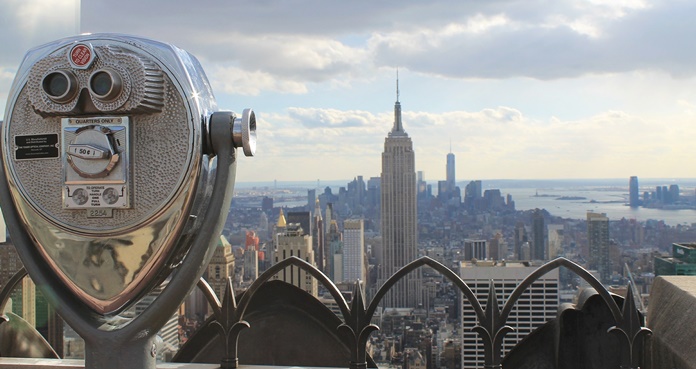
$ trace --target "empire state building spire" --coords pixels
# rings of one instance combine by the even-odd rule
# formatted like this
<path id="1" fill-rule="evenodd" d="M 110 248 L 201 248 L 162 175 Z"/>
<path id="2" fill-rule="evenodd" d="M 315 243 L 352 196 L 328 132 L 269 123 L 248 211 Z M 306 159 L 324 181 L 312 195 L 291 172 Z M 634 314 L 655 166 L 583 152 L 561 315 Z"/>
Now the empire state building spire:
<path id="1" fill-rule="evenodd" d="M 401 117 L 401 107 L 399 99 L 398 70 L 397 72 L 397 100 L 395 104 L 394 126 L 385 139 L 384 148 L 382 155 L 382 170 L 380 179 L 381 195 L 381 229 L 382 241 L 381 260 L 378 279 L 381 285 L 404 266 L 418 258 L 417 243 L 417 219 L 415 157 L 412 140 L 403 129 Z M 383 307 L 415 307 L 422 303 L 422 279 L 420 271 L 416 270 L 404 277 L 383 297 Z"/>
<path id="2" fill-rule="evenodd" d="M 401 116 L 401 105 L 399 99 L 399 85 L 398 70 L 397 68 L 396 91 L 396 100 L 394 108 L 394 124 L 392 130 L 389 134 L 389 136 L 396 135 L 407 135 L 403 128 Z"/>

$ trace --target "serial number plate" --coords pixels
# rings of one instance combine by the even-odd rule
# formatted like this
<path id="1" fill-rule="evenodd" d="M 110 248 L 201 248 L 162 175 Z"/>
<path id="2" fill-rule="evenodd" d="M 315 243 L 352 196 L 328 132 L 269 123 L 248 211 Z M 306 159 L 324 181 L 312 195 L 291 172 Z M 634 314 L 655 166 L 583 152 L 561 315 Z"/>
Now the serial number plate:
<path id="1" fill-rule="evenodd" d="M 94 209 L 87 209 L 87 218 L 112 218 L 113 216 L 113 209 L 109 208 L 96 208 Z"/>

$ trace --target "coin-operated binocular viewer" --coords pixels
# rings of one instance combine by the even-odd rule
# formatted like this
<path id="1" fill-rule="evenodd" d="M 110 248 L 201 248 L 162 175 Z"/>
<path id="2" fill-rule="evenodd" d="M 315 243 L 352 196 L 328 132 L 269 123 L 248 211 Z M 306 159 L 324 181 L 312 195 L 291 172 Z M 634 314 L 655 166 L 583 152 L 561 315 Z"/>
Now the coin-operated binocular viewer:
<path id="1" fill-rule="evenodd" d="M 1 136 L 3 169 L 0 184 L 0 199 L 11 237 L 30 276 L 65 320 L 86 340 L 86 368 L 154 368 L 154 335 L 165 324 L 200 278 L 215 248 L 230 205 L 238 150 L 251 157 L 256 147 L 256 117 L 250 108 L 240 114 L 219 111 L 209 83 L 197 59 L 174 46 L 140 38 L 111 34 L 94 34 L 60 40 L 29 51 L 19 69 L 9 95 Z M 168 282 L 156 300 L 137 318 L 124 322 L 117 315 L 164 281 Z"/>

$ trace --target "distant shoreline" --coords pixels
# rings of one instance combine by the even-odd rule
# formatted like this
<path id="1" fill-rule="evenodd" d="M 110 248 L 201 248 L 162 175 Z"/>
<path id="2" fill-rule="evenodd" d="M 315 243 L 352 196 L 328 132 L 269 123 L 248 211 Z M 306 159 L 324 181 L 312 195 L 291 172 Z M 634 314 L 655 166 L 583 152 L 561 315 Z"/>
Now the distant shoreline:
<path id="1" fill-rule="evenodd" d="M 584 179 L 482 179 L 483 189 L 502 189 L 529 188 L 547 191 L 559 188 L 576 188 L 599 187 L 603 189 L 624 190 L 628 191 L 629 177 L 624 178 Z M 275 181 L 244 181 L 239 178 L 235 185 L 240 188 L 266 187 L 271 188 L 301 188 L 312 189 L 330 187 L 335 188 L 344 187 L 355 178 L 340 180 L 325 180 L 285 181 L 279 180 Z M 639 178 L 639 185 L 641 192 L 653 189 L 657 186 L 676 184 L 682 189 L 687 188 L 696 188 L 696 178 Z M 455 183 L 463 190 L 470 181 L 471 180 L 459 180 Z M 434 179 L 425 181 L 436 189 L 438 180 Z M 371 177 L 363 175 L 363 179 L 366 183 Z"/>

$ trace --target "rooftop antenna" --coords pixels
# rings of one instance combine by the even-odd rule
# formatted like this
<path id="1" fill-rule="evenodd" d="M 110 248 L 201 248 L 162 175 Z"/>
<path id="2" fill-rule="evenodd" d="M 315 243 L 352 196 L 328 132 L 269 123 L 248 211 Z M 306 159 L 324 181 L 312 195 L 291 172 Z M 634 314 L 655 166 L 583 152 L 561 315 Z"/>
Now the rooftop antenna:
<path id="1" fill-rule="evenodd" d="M 399 78 L 398 67 L 396 71 L 397 76 L 396 81 L 396 101 L 399 102 Z"/>

